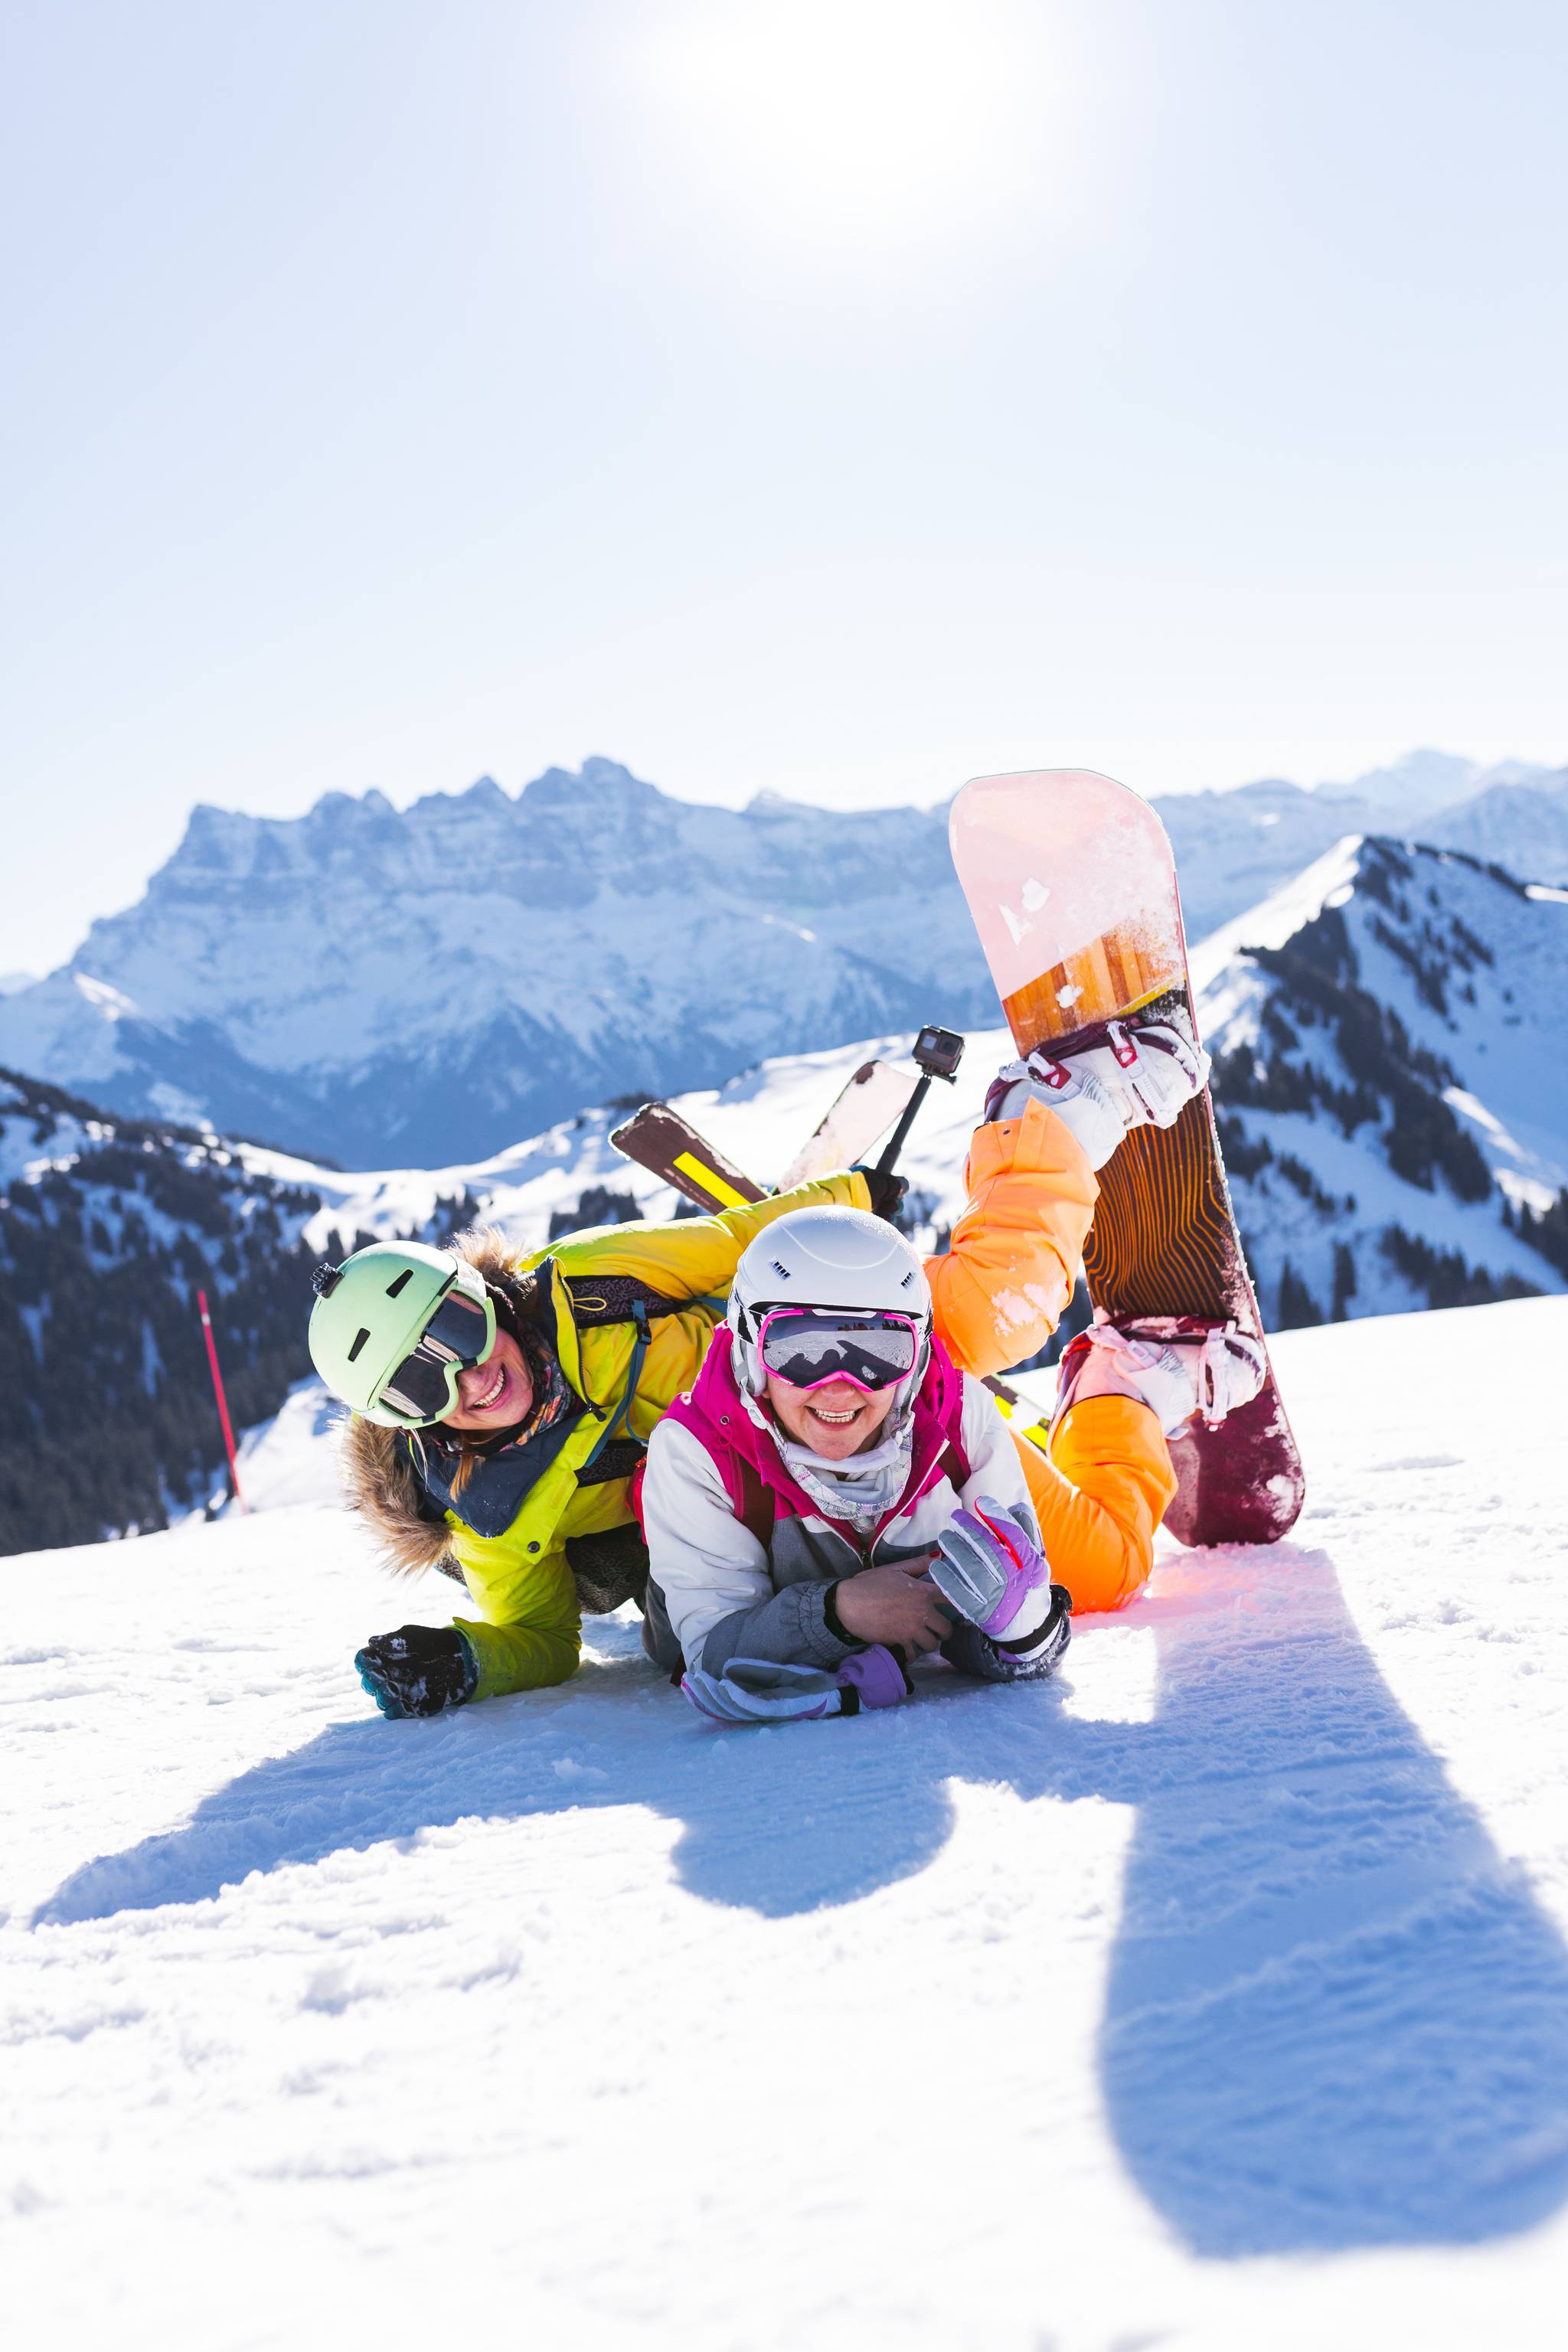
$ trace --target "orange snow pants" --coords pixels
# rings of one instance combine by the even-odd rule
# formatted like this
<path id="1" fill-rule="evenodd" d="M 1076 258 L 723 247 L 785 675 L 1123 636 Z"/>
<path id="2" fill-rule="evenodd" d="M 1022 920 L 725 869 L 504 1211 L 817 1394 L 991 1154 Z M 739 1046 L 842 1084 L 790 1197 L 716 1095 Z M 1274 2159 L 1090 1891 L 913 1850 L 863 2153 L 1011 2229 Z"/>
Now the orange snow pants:
<path id="1" fill-rule="evenodd" d="M 1019 1119 L 984 1125 L 975 1132 L 965 1172 L 969 1206 L 952 1232 L 948 1254 L 927 1260 L 937 1331 L 956 1363 L 977 1377 L 1004 1372 L 1045 1345 L 1071 1294 L 1098 1194 L 1096 1177 L 1063 1121 L 1033 1101 Z M 1054 1578 L 1070 1589 L 1079 1614 L 1120 1608 L 1141 1590 L 1151 1570 L 1153 1536 L 1177 1488 L 1165 1441 L 1152 1409 L 1133 1398 L 1097 1395 L 1074 1405 L 1050 1430 L 1014 1431 Z"/>

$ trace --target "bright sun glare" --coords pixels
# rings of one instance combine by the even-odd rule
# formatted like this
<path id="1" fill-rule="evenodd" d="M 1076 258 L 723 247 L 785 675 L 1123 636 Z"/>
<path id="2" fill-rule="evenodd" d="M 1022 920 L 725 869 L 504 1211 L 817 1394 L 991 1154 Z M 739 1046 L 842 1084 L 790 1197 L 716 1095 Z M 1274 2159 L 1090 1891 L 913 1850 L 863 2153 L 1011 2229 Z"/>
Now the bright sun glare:
<path id="1" fill-rule="evenodd" d="M 1042 9 L 1007 0 L 701 0 L 647 27 L 635 56 L 641 103 L 716 206 L 739 209 L 747 226 L 822 256 L 875 257 L 943 231 L 967 233 L 1013 215 L 1037 182 L 1052 128 L 1042 119 L 1047 95 L 1037 30 Z"/>

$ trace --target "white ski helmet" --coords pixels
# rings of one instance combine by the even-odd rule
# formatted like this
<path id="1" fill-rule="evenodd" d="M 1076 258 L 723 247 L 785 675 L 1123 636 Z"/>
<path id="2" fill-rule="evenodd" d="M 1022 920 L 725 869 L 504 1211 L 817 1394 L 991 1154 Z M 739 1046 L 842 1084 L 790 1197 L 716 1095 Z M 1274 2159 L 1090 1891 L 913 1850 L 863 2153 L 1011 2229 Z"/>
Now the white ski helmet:
<path id="1" fill-rule="evenodd" d="M 783 1304 L 901 1314 L 914 1320 L 923 1340 L 911 1385 L 923 1378 L 932 1312 L 931 1294 L 921 1261 L 909 1243 L 887 1223 L 857 1208 L 826 1205 L 794 1211 L 767 1226 L 749 1245 L 739 1260 L 726 1317 L 736 1340 L 736 1369 L 743 1386 L 757 1395 L 763 1386 L 754 1345 L 763 1312 Z"/>

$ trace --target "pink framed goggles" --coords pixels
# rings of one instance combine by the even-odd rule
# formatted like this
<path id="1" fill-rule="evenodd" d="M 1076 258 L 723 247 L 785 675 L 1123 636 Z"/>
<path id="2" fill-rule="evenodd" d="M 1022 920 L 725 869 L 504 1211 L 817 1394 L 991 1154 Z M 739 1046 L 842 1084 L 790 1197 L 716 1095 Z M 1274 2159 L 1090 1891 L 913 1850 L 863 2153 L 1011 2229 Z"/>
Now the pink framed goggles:
<path id="1" fill-rule="evenodd" d="M 843 1380 L 865 1392 L 878 1392 L 910 1376 L 920 1359 L 921 1328 L 911 1318 L 892 1312 L 774 1307 L 762 1316 L 756 1345 L 763 1370 L 792 1387 L 807 1391 Z"/>

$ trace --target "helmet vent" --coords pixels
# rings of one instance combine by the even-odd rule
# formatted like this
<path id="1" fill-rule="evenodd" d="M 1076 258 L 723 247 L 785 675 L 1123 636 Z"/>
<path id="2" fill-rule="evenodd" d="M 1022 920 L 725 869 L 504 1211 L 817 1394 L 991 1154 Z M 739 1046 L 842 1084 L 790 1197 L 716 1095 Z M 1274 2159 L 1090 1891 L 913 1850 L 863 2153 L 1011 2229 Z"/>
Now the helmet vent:
<path id="1" fill-rule="evenodd" d="M 361 1328 L 347 1352 L 347 1361 L 353 1363 L 371 1336 L 368 1328 Z"/>
<path id="2" fill-rule="evenodd" d="M 390 1297 L 396 1297 L 412 1278 L 412 1268 L 405 1268 L 387 1287 L 386 1295 Z"/>
<path id="3" fill-rule="evenodd" d="M 782 1279 L 787 1281 L 794 1278 L 790 1268 L 776 1258 L 771 1262 L 773 1271 Z"/>

